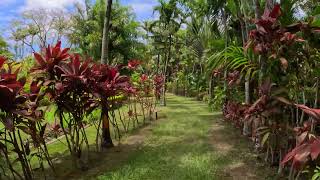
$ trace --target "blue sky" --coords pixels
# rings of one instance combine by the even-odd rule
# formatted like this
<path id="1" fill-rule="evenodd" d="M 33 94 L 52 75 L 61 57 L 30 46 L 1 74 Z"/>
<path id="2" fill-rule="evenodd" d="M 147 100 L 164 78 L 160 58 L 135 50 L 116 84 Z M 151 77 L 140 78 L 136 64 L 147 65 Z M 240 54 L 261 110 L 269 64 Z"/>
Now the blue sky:
<path id="1" fill-rule="evenodd" d="M 157 0 L 120 0 L 121 4 L 128 5 L 126 6 L 131 6 L 133 10 L 136 14 L 137 18 L 137 20 L 142 21 L 147 19 L 151 19 L 154 18 L 153 11 L 153 7 L 157 5 Z"/>
<path id="2" fill-rule="evenodd" d="M 75 3 L 83 3 L 85 0 L 0 0 L 0 35 L 4 36 L 8 36 L 9 30 L 8 28 L 12 19 L 19 17 L 19 15 L 23 10 L 37 8 L 56 8 L 67 9 L 71 7 Z M 141 21 L 154 18 L 153 13 L 153 6 L 157 5 L 157 0 L 119 0 L 121 4 L 126 5 L 132 7 L 133 11 L 136 15 L 137 20 Z"/>

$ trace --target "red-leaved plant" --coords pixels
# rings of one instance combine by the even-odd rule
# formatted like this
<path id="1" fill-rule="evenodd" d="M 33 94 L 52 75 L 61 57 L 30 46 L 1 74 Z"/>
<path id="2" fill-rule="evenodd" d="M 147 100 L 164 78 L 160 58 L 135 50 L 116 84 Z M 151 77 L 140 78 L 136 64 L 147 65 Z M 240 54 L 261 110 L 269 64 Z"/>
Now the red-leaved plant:
<path id="1" fill-rule="evenodd" d="M 91 71 L 90 60 L 82 60 L 80 55 L 67 53 L 69 49 L 61 49 L 61 42 L 58 42 L 53 48 L 49 45 L 45 50 L 44 55 L 35 53 L 36 65 L 32 70 L 36 80 L 36 83 L 42 86 L 45 94 L 49 96 L 52 101 L 56 104 L 58 117 L 61 128 L 65 136 L 70 153 L 76 166 L 80 168 L 86 168 L 86 163 L 88 157 L 84 156 L 83 146 L 88 150 L 89 146 L 85 128 L 87 122 L 84 121 L 84 116 L 92 110 L 91 107 L 94 102 L 94 99 L 88 84 L 88 77 L 90 77 Z"/>
<path id="2" fill-rule="evenodd" d="M 304 122 L 302 127 L 295 127 L 294 130 L 296 139 L 296 143 L 294 148 L 290 150 L 282 160 L 281 165 L 285 166 L 291 162 L 291 170 L 301 170 L 309 164 L 314 166 L 319 163 L 320 147 L 320 137 L 315 134 L 315 128 L 320 122 L 320 109 L 310 108 L 304 105 L 292 103 L 284 98 L 281 97 L 277 99 L 283 103 L 289 105 L 293 105 L 300 109 L 304 112 L 309 115 L 311 119 Z"/>
<path id="3" fill-rule="evenodd" d="M 129 78 L 120 74 L 118 67 L 111 67 L 107 65 L 97 65 L 97 64 L 92 67 L 91 72 L 91 76 L 89 84 L 90 84 L 92 92 L 100 101 L 96 105 L 102 107 L 100 123 L 102 121 L 102 133 L 101 146 L 106 148 L 114 146 L 113 144 L 110 132 L 110 118 L 109 114 L 110 110 L 115 106 L 116 99 L 111 98 L 126 93 L 130 87 Z M 118 134 L 120 137 L 120 133 L 118 130 Z M 115 122 L 111 124 L 115 124 Z M 99 132 L 96 133 L 99 134 Z"/>
<path id="4" fill-rule="evenodd" d="M 12 63 L 7 63 L 4 68 L 5 58 L 1 57 L 0 58 L 0 120 L 4 126 L 4 129 L 0 130 L 0 156 L 3 156 L 13 178 L 22 178 L 22 176 L 15 168 L 15 162 L 19 162 L 22 170 L 24 179 L 33 179 L 33 170 L 37 168 L 31 166 L 30 160 L 34 157 L 39 158 L 39 165 L 38 169 L 44 169 L 43 159 L 46 159 L 50 166 L 53 167 L 48 152 L 45 142 L 44 136 L 46 125 L 41 122 L 43 111 L 38 110 L 39 104 L 38 102 L 39 98 L 37 89 L 35 88 L 35 84 L 31 84 L 31 92 L 29 93 L 23 92 L 23 88 L 25 84 L 25 79 L 18 79 L 19 67 L 15 71 Z M 31 143 L 37 150 L 36 152 L 31 152 Z M 26 134 L 28 136 L 23 138 L 22 133 Z"/>

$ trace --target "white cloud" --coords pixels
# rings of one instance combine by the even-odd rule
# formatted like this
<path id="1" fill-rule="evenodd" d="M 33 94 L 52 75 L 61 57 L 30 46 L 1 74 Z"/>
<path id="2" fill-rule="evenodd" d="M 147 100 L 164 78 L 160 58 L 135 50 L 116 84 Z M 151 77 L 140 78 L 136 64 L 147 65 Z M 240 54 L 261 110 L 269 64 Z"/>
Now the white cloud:
<path id="1" fill-rule="evenodd" d="M 83 3 L 83 0 L 26 0 L 24 7 L 21 8 L 24 10 L 29 10 L 41 8 L 48 9 L 64 9 L 76 3 Z"/>

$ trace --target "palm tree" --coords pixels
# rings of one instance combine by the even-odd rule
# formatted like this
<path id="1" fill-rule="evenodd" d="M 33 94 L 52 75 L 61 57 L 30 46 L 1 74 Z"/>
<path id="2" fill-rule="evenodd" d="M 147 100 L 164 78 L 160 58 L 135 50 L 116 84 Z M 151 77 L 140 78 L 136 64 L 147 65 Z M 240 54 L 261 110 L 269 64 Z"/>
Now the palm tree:
<path id="1" fill-rule="evenodd" d="M 101 62 L 102 64 L 109 63 L 108 61 L 109 51 L 109 40 L 110 22 L 111 18 L 112 4 L 112 0 L 108 0 L 107 4 L 106 2 L 107 7 L 106 10 L 106 14 L 104 22 L 103 34 L 102 43 L 101 60 Z"/>
<path id="2" fill-rule="evenodd" d="M 101 64 L 110 63 L 108 62 L 109 50 L 109 38 L 110 24 L 112 5 L 112 0 L 108 0 L 107 5 L 106 14 L 104 22 L 103 36 L 102 41 L 101 61 Z M 110 131 L 110 124 L 109 119 L 108 112 L 103 112 L 102 110 L 101 116 L 103 117 L 102 130 L 102 136 L 101 147 L 106 148 L 111 147 L 114 145 L 113 144 Z"/>
<path id="3" fill-rule="evenodd" d="M 158 38 L 158 42 L 160 41 L 164 46 L 165 51 L 163 56 L 164 58 L 163 67 L 164 85 L 167 80 L 168 64 L 171 57 L 171 52 L 172 52 L 171 48 L 173 43 L 173 37 L 175 33 L 177 33 L 181 26 L 184 20 L 183 17 L 182 13 L 178 7 L 177 6 L 177 0 L 170 0 L 167 2 L 163 0 L 159 0 L 160 5 L 154 7 L 154 11 L 159 13 L 159 19 L 153 22 L 150 28 L 154 30 L 154 27 L 158 27 L 161 31 L 155 33 L 155 38 Z M 166 105 L 166 86 L 165 86 L 162 91 L 162 102 L 165 107 Z"/>

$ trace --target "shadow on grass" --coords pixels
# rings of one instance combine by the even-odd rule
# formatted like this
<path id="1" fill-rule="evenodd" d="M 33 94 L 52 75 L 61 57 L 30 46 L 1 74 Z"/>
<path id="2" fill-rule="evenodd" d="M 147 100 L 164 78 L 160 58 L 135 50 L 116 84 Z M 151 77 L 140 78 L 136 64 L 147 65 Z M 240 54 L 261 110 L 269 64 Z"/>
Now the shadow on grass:
<path id="1" fill-rule="evenodd" d="M 243 157 L 243 153 L 236 149 L 226 153 L 220 153 L 211 148 L 205 141 L 190 141 L 190 137 L 176 141 L 169 142 L 171 141 L 164 142 L 160 145 L 155 147 L 146 145 L 140 148 L 143 149 L 134 153 L 125 164 L 120 165 L 115 171 L 107 170 L 105 168 L 105 175 L 99 177 L 99 179 L 112 179 L 117 180 L 124 179 L 197 179 L 201 180 L 208 179 L 220 179 L 231 178 L 231 179 L 243 177 L 243 179 L 251 178 L 254 179 L 261 179 L 252 174 L 247 174 L 246 171 L 249 171 L 248 166 L 244 163 L 241 164 L 232 168 L 232 165 L 236 162 L 235 158 Z M 225 169 L 229 169 L 229 171 L 225 171 Z M 235 175 L 235 170 L 237 174 Z"/>
<path id="2" fill-rule="evenodd" d="M 249 142 L 244 138 L 240 137 L 240 133 L 228 124 L 218 120 L 222 117 L 220 113 L 212 113 L 207 110 L 207 106 L 197 101 L 182 97 L 175 97 L 168 95 L 168 106 L 161 110 L 162 114 L 166 114 L 168 118 L 160 121 L 156 121 L 157 125 L 153 127 L 143 127 L 149 131 L 136 130 L 128 139 L 133 136 L 144 136 L 143 143 L 135 142 L 127 142 L 118 147 L 113 148 L 105 152 L 99 153 L 94 152 L 90 153 L 89 170 L 84 172 L 73 168 L 70 160 L 70 156 L 62 156 L 58 157 L 63 161 L 56 162 L 58 175 L 51 179 L 84 179 L 129 180 L 153 180 L 162 179 L 166 180 L 189 179 L 209 180 L 216 179 L 265 179 L 267 173 L 261 174 L 256 171 L 260 168 L 264 170 L 260 165 L 255 165 L 255 159 L 249 148 Z"/>
<path id="3" fill-rule="evenodd" d="M 108 170 L 111 170 L 116 167 L 116 164 L 120 164 L 127 160 L 127 156 L 129 156 L 131 152 L 134 152 L 137 146 L 135 145 L 130 145 L 127 144 L 116 147 L 100 152 L 92 151 L 89 152 L 89 160 L 87 165 L 89 169 L 86 171 L 80 169 L 76 169 L 72 161 L 69 151 L 58 153 L 53 154 L 52 156 L 54 160 L 55 168 L 56 173 L 53 173 L 49 168 L 45 170 L 46 179 L 51 180 L 79 179 L 79 178 L 87 176 L 91 174 L 97 175 L 100 173 L 92 171 L 98 168 L 96 167 L 103 167 Z M 35 179 L 44 179 L 43 174 L 37 173 Z M 95 149 L 95 146 L 91 145 L 90 147 L 91 151 Z"/>
<path id="4" fill-rule="evenodd" d="M 55 168 L 56 173 L 53 173 L 51 169 L 47 168 L 45 171 L 46 179 L 62 179 L 60 180 L 69 179 L 78 179 L 82 177 L 90 176 L 94 175 L 98 175 L 99 171 L 95 171 L 101 167 L 106 170 L 111 170 L 115 168 L 119 164 L 126 161 L 129 155 L 136 151 L 137 147 L 140 146 L 143 140 L 141 140 L 136 137 L 133 142 L 122 143 L 112 148 L 104 150 L 101 152 L 97 152 L 95 143 L 90 144 L 88 156 L 88 170 L 84 171 L 85 170 L 76 169 L 72 162 L 72 158 L 69 151 L 67 150 L 62 151 L 51 154 Z M 130 140 L 130 137 L 139 136 L 141 133 L 141 131 L 149 131 L 151 126 L 158 123 L 164 119 L 164 115 L 161 115 L 158 120 L 146 121 L 146 123 L 140 122 L 139 126 L 129 131 L 130 136 L 129 138 L 126 139 Z M 43 172 L 35 173 L 37 179 L 44 179 Z M 144 135 L 148 135 L 145 132 Z M 105 171 L 101 171 L 102 174 Z"/>

